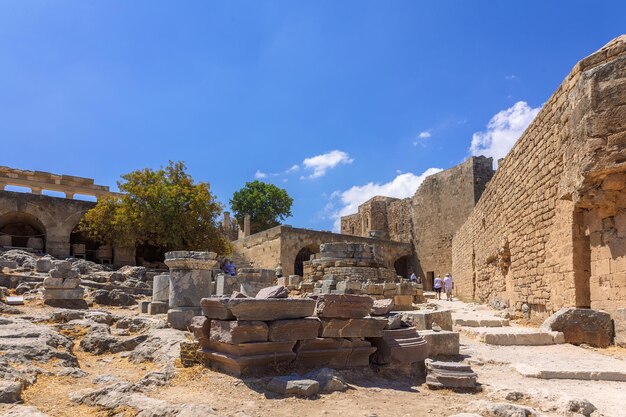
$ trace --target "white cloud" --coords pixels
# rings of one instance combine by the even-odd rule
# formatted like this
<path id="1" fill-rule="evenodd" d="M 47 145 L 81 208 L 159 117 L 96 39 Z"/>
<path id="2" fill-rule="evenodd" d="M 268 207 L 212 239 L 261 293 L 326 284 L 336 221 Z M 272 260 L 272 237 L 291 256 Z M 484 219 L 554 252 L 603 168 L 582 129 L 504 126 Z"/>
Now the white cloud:
<path id="1" fill-rule="evenodd" d="M 340 220 L 341 216 L 357 213 L 359 205 L 373 197 L 379 195 L 398 198 L 404 198 L 412 196 L 426 177 L 441 171 L 443 169 L 435 168 L 430 168 L 420 175 L 416 175 L 410 172 L 398 175 L 391 181 L 383 184 L 371 182 L 361 186 L 354 186 L 344 191 L 335 191 L 330 198 L 339 198 L 341 205 L 340 209 L 330 215 L 334 220 L 334 231 L 338 232 L 340 229 Z"/>
<path id="2" fill-rule="evenodd" d="M 260 179 L 265 178 L 269 175 L 265 173 L 258 170 L 257 170 L 254 176 L 255 179 Z"/>
<path id="3" fill-rule="evenodd" d="M 430 132 L 428 131 L 423 131 L 419 133 L 418 137 L 421 139 L 426 139 L 431 137 L 432 136 Z"/>
<path id="4" fill-rule="evenodd" d="M 294 165 L 285 171 L 285 173 L 291 173 L 299 170 L 300 166 L 296 164 Z"/>
<path id="5" fill-rule="evenodd" d="M 507 75 L 503 78 L 505 78 L 505 80 L 516 80 L 519 78 L 514 74 L 509 74 L 511 75 Z"/>
<path id="6" fill-rule="evenodd" d="M 487 126 L 487 131 L 473 133 L 470 149 L 471 155 L 484 155 L 489 157 L 493 157 L 495 161 L 505 156 L 535 117 L 542 107 L 532 108 L 524 101 L 519 101 L 509 108 L 499 112 L 491 118 Z"/>
<path id="7" fill-rule="evenodd" d="M 303 164 L 305 168 L 314 171 L 307 178 L 318 178 L 325 175 L 326 171 L 340 164 L 351 164 L 353 161 L 345 151 L 334 150 L 327 153 L 304 159 Z M 300 178 L 305 178 L 304 176 Z"/>

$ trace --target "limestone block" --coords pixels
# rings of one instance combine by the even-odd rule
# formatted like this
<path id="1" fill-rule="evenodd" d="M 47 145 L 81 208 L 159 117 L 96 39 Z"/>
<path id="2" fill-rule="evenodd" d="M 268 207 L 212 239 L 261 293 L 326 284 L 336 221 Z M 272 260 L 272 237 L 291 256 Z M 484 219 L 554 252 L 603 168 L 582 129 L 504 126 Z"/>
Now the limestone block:
<path id="1" fill-rule="evenodd" d="M 305 379 L 298 376 L 281 376 L 279 377 L 275 377 L 268 383 L 267 388 L 269 390 L 284 395 L 292 395 L 304 397 L 309 397 L 317 394 L 320 389 L 319 382 L 311 379 Z"/>
<path id="2" fill-rule="evenodd" d="M 463 363 L 434 361 L 430 359 L 425 360 L 427 374 L 426 381 L 427 386 L 431 389 L 438 389 L 442 388 L 455 389 L 472 389 L 476 388 L 477 380 L 477 376 L 473 371 L 469 365 Z"/>
<path id="3" fill-rule="evenodd" d="M 319 298 L 317 306 L 317 315 L 321 318 L 360 318 L 368 316 L 373 305 L 373 300 L 371 297 L 362 295 L 336 295 L 326 294 Z"/>
<path id="4" fill-rule="evenodd" d="M 274 371 L 291 363 L 295 359 L 296 355 L 293 351 L 279 353 L 275 352 L 245 356 L 239 356 L 203 349 L 201 354 L 205 361 L 205 365 L 214 370 L 227 373 L 235 376 L 264 375 L 268 372 Z M 250 345 L 259 345 L 262 343 L 251 343 Z"/>
<path id="5" fill-rule="evenodd" d="M 182 307 L 192 307 L 199 306 L 202 298 L 211 296 L 211 278 L 212 274 L 210 270 L 179 269 L 181 270 L 170 270 L 169 281 L 169 304 L 171 308 Z"/>
<path id="6" fill-rule="evenodd" d="M 197 340 L 208 339 L 210 334 L 211 320 L 210 320 L 203 316 L 194 316 L 191 320 L 188 329 L 194 336 Z"/>
<path id="7" fill-rule="evenodd" d="M 61 270 L 57 268 L 52 268 L 49 272 L 50 277 L 60 279 L 77 279 L 79 276 L 79 272 L 72 269 L 66 270 Z M 65 262 L 67 261 L 62 261 Z"/>
<path id="8" fill-rule="evenodd" d="M 418 333 L 426 340 L 428 347 L 428 358 L 435 358 L 439 356 L 455 356 L 459 354 L 460 346 L 460 336 L 458 332 L 446 331 L 444 330 L 436 332 L 432 330 L 419 330 Z"/>
<path id="9" fill-rule="evenodd" d="M 62 260 L 57 260 L 53 261 L 53 268 L 60 272 L 66 272 L 71 270 L 72 268 L 72 263 L 68 261 Z"/>
<path id="10" fill-rule="evenodd" d="M 81 282 L 79 278 L 68 279 L 48 277 L 44 279 L 43 284 L 44 288 L 48 288 L 53 289 L 51 288 L 62 289 L 70 289 L 77 288 Z"/>
<path id="11" fill-rule="evenodd" d="M 319 319 L 314 317 L 308 317 L 310 318 L 286 320 L 278 320 L 269 322 L 269 340 L 273 342 L 283 342 L 313 339 L 317 338 L 319 333 L 320 323 Z"/>
<path id="12" fill-rule="evenodd" d="M 241 299 L 231 299 L 229 304 L 232 314 L 239 320 L 259 320 L 268 321 L 286 319 L 293 319 L 313 316 L 315 309 L 316 301 L 312 299 L 297 299 L 293 298 L 277 299 L 265 299 L 243 298 Z"/>
<path id="13" fill-rule="evenodd" d="M 210 319 L 225 320 L 234 320 L 235 318 L 230 309 L 229 305 L 230 299 L 221 297 L 211 297 L 209 298 L 203 298 L 201 301 L 201 306 L 203 315 Z"/>
<path id="14" fill-rule="evenodd" d="M 208 338 L 201 343 L 205 352 L 211 351 L 228 354 L 237 357 L 275 354 L 292 353 L 296 342 L 291 341 L 287 342 L 260 342 L 235 344 L 212 341 Z"/>
<path id="15" fill-rule="evenodd" d="M 154 301 L 149 304 L 148 309 L 148 314 L 151 315 L 160 314 L 164 314 L 168 313 L 169 305 L 165 302 L 160 302 Z"/>
<path id="16" fill-rule="evenodd" d="M 255 298 L 260 299 L 268 299 L 287 298 L 289 293 L 286 287 L 280 285 L 276 286 L 268 287 L 262 289 L 256 294 Z"/>
<path id="17" fill-rule="evenodd" d="M 428 330 L 432 328 L 432 323 L 435 322 L 444 330 L 452 330 L 452 316 L 450 310 L 419 310 L 415 311 L 402 312 L 403 320 L 409 322 L 418 330 Z"/>
<path id="18" fill-rule="evenodd" d="M 264 342 L 268 341 L 268 336 L 269 330 L 267 324 L 262 321 L 251 321 L 243 320 L 233 321 L 211 320 L 210 335 L 210 341 L 234 344 L 257 342 Z"/>
<path id="19" fill-rule="evenodd" d="M 377 295 L 382 295 L 384 292 L 384 286 L 381 284 L 366 284 L 364 285 L 363 286 L 363 291 L 368 294 Z M 395 292 L 395 287 L 394 289 L 394 294 Z"/>
<path id="20" fill-rule="evenodd" d="M 393 297 L 394 303 L 398 309 L 411 308 L 412 308 L 413 299 L 413 295 L 396 295 Z"/>
<path id="21" fill-rule="evenodd" d="M 343 338 L 383 337 L 383 330 L 387 324 L 387 320 L 383 318 L 359 318 L 347 319 L 335 318 L 329 319 L 321 319 L 322 325 L 320 333 L 320 337 Z"/>
<path id="22" fill-rule="evenodd" d="M 179 330 L 187 330 L 189 324 L 194 316 L 200 315 L 201 311 L 200 307 L 178 307 L 174 308 L 170 308 L 167 312 L 167 321 L 172 328 Z"/>
<path id="23" fill-rule="evenodd" d="M 12 260 L 0 259 L 0 270 L 3 268 L 14 269 L 18 268 L 18 265 L 16 261 Z"/>
<path id="24" fill-rule="evenodd" d="M 46 273 L 48 272 L 52 269 L 53 265 L 52 261 L 50 258 L 44 257 L 39 259 L 38 259 L 35 264 L 35 268 L 36 272 L 42 273 Z"/>
<path id="25" fill-rule="evenodd" d="M 541 329 L 548 331 L 562 332 L 566 343 L 577 344 L 587 344 L 596 347 L 607 347 L 612 343 L 613 330 L 613 326 L 610 315 L 604 311 L 576 308 L 563 308 L 551 316 L 542 324 Z"/>
<path id="26" fill-rule="evenodd" d="M 426 340 L 418 334 L 415 328 L 407 328 L 392 330 L 383 330 L 383 337 L 377 338 L 370 338 L 366 339 L 377 349 L 373 357 L 374 362 L 381 365 L 388 364 L 410 364 L 423 361 L 428 357 L 428 346 Z"/>
<path id="27" fill-rule="evenodd" d="M 165 274 L 156 275 L 153 280 L 153 288 L 152 301 L 169 302 L 169 287 L 170 283 L 169 279 L 169 275 Z"/>
<path id="28" fill-rule="evenodd" d="M 288 278 L 288 285 L 291 286 L 297 286 L 299 285 L 301 281 L 301 277 L 298 275 L 290 275 Z"/>
<path id="29" fill-rule="evenodd" d="M 613 318 L 614 319 L 615 335 L 615 344 L 622 347 L 626 347 L 626 307 L 621 309 L 617 309 L 615 314 Z"/>
<path id="30" fill-rule="evenodd" d="M 369 365 L 369 357 L 375 352 L 376 348 L 371 346 L 369 342 L 362 340 L 351 340 L 340 338 L 319 338 L 307 340 L 298 341 L 295 347 L 296 355 L 295 367 L 308 369 L 324 367 L 337 368 L 343 368 Z"/>
<path id="31" fill-rule="evenodd" d="M 43 292 L 43 300 L 82 300 L 84 297 L 84 288 L 78 288 L 66 288 L 68 289 L 60 288 L 45 288 Z"/>
<path id="32" fill-rule="evenodd" d="M 150 301 L 145 300 L 139 302 L 139 311 L 144 314 L 148 313 L 148 309 L 150 304 Z"/>
<path id="33" fill-rule="evenodd" d="M 388 314 L 394 307 L 394 303 L 392 299 L 382 299 L 380 300 L 374 300 L 373 305 L 371 309 L 371 316 L 380 316 Z"/>

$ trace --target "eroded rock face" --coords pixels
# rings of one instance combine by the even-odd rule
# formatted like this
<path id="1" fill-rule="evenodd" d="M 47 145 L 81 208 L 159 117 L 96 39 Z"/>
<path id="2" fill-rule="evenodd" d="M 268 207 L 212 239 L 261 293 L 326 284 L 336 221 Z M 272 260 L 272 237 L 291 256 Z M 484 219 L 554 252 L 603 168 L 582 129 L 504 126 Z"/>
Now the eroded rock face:
<path id="1" fill-rule="evenodd" d="M 577 308 L 563 308 L 545 320 L 541 327 L 543 330 L 562 332 L 566 343 L 577 344 L 587 344 L 596 347 L 607 347 L 611 344 L 613 333 L 613 326 L 611 318 L 609 314 L 603 311 Z"/>
<path id="2" fill-rule="evenodd" d="M 370 296 L 350 295 L 345 295 L 325 294 L 319 298 L 317 306 L 317 315 L 321 318 L 343 318 L 347 319 L 354 318 L 362 318 L 368 316 L 373 306 L 373 300 Z"/>
<path id="3" fill-rule="evenodd" d="M 298 376 L 282 376 L 280 377 L 276 377 L 271 380 L 267 386 L 268 390 L 285 395 L 292 395 L 306 397 L 312 396 L 318 393 L 320 388 L 319 382 L 315 380 L 302 378 Z"/>

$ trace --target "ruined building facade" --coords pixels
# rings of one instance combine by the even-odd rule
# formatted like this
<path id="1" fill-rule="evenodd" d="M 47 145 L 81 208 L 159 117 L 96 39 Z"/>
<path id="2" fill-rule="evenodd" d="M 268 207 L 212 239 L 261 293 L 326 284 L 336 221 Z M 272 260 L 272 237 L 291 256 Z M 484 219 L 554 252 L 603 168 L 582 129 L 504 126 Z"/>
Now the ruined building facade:
<path id="1" fill-rule="evenodd" d="M 434 277 L 452 271 L 452 239 L 454 235 L 472 212 L 487 184 L 494 174 L 492 157 L 471 157 L 462 164 L 427 177 L 412 197 L 403 199 L 377 196 L 359 206 L 358 213 L 341 217 L 341 233 L 354 236 L 378 238 L 407 243 L 412 247 L 411 256 L 405 259 L 407 265 L 396 265 L 396 270 L 403 276 L 412 271 L 425 279 L 425 289 L 431 289 Z"/>
<path id="2" fill-rule="evenodd" d="M 548 314 L 566 306 L 588 307 L 605 310 L 613 315 L 617 309 L 626 307 L 626 36 L 622 36 L 578 63 L 546 103 L 538 115 L 502 162 L 472 213 L 453 239 L 452 249 L 453 271 L 459 292 L 465 297 L 483 301 L 498 301 L 519 309 L 526 303 L 534 313 Z"/>

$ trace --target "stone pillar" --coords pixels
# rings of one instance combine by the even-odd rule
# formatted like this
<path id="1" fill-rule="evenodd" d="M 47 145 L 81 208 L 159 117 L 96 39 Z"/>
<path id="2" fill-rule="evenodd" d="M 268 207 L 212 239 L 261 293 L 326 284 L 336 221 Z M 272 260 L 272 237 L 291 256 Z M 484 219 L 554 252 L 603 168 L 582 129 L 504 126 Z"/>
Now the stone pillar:
<path id="1" fill-rule="evenodd" d="M 153 279 L 153 291 L 152 300 L 148 307 L 148 314 L 163 314 L 167 313 L 169 306 L 169 292 L 170 278 L 168 274 L 162 274 L 160 275 L 156 275 Z"/>
<path id="2" fill-rule="evenodd" d="M 210 252 L 179 251 L 165 253 L 165 264 L 170 268 L 169 283 L 169 299 L 168 322 L 171 327 L 182 330 L 186 329 L 193 316 L 201 315 L 200 299 L 211 296 L 212 282 L 212 274 L 211 269 L 217 266 L 217 254 Z"/>
<path id="3" fill-rule="evenodd" d="M 65 192 L 65 198 L 68 199 L 74 199 L 74 193 L 72 192 Z"/>
<path id="4" fill-rule="evenodd" d="M 251 218 L 249 214 L 246 214 L 244 217 L 244 237 L 246 237 L 250 236 L 251 232 Z"/>
<path id="5" fill-rule="evenodd" d="M 42 193 L 42 188 L 38 187 L 31 187 L 31 193 L 37 195 L 41 195 Z"/>
<path id="6" fill-rule="evenodd" d="M 224 231 L 228 233 L 230 232 L 231 227 L 230 212 L 226 211 L 223 214 L 223 223 L 222 223 Z"/>

